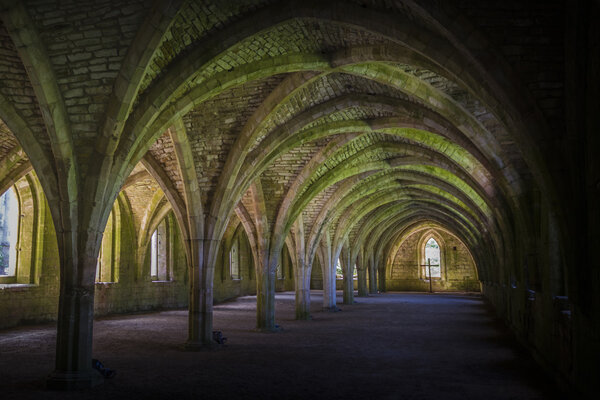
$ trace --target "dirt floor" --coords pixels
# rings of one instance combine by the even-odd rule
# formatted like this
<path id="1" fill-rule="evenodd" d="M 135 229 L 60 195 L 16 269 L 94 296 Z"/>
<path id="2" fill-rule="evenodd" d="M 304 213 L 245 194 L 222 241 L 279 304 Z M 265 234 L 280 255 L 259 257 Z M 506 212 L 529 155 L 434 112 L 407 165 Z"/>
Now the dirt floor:
<path id="1" fill-rule="evenodd" d="M 215 307 L 214 328 L 221 331 L 228 339 L 226 346 L 201 352 L 188 352 L 181 350 L 187 334 L 187 311 L 174 311 L 109 317 L 95 322 L 94 355 L 106 365 L 117 370 L 116 377 L 93 389 L 67 393 L 44 390 L 45 377 L 53 368 L 55 337 L 54 326 L 27 327 L 0 332 L 0 399 L 7 399 L 300 399 L 555 399 L 565 398 L 498 321 L 478 296 L 455 294 L 425 294 L 389 293 L 356 299 L 358 304 L 341 307 L 343 311 L 335 313 L 321 312 L 321 292 L 312 293 L 312 321 L 294 321 L 294 294 L 290 292 L 277 294 L 276 317 L 284 331 L 272 334 L 255 332 L 255 297 L 243 297 Z"/>

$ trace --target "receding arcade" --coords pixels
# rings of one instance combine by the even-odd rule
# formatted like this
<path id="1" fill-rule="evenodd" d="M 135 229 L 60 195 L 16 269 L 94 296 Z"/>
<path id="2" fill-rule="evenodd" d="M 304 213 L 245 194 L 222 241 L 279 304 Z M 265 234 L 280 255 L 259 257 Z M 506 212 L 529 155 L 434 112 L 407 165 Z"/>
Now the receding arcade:
<path id="1" fill-rule="evenodd" d="M 4 320 L 0 328 L 19 324 L 21 319 L 58 321 L 56 368 L 48 383 L 56 387 L 91 386 L 93 316 L 118 312 L 189 307 L 188 351 L 202 349 L 213 342 L 213 302 L 248 294 L 256 294 L 256 330 L 276 332 L 275 291 L 294 290 L 297 320 L 310 319 L 311 289 L 323 290 L 323 310 L 338 311 L 337 289 L 343 291 L 342 303 L 352 305 L 355 297 L 395 290 L 480 291 L 510 320 L 528 309 L 523 300 L 543 296 L 546 305 L 568 295 L 563 248 L 555 244 L 568 237 L 567 220 L 561 210 L 562 199 L 541 142 L 548 129 L 548 120 L 533 83 L 522 85 L 521 70 L 509 64 L 474 22 L 452 23 L 463 10 L 408 2 L 402 8 L 369 1 L 226 2 L 206 9 L 195 1 L 161 1 L 131 3 L 118 1 L 111 6 L 110 18 L 90 4 L 89 16 L 78 18 L 57 1 L 55 22 L 42 5 L 2 1 L 0 101 L 0 224 L 0 282 L 12 300 L 20 295 L 9 286 L 24 283 L 45 296 L 22 316 Z M 19 208 L 19 222 L 8 220 L 14 208 Z"/>

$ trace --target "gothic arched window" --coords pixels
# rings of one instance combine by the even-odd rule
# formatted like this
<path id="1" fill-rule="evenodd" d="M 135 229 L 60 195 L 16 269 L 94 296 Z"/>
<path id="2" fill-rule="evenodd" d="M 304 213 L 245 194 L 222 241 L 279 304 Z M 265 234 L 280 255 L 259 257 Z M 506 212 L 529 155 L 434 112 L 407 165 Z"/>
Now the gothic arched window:
<path id="1" fill-rule="evenodd" d="M 239 238 L 236 236 L 234 239 L 230 250 L 229 257 L 230 275 L 232 279 L 236 280 L 241 278 L 239 264 L 240 264 L 239 243 Z"/>
<path id="2" fill-rule="evenodd" d="M 41 205 L 44 201 L 40 186 L 36 175 L 32 172 L 20 178 L 0 195 L 0 285 L 8 284 L 29 285 L 39 284 L 40 274 L 44 248 L 43 234 L 44 230 L 45 213 Z"/>
<path id="3" fill-rule="evenodd" d="M 423 252 L 424 256 L 422 267 L 424 269 L 423 274 L 424 277 L 429 278 L 431 270 L 431 277 L 436 278 L 441 278 L 441 254 L 440 247 L 437 241 L 431 236 L 425 243 Z"/>
<path id="4" fill-rule="evenodd" d="M 150 270 L 151 280 L 156 281 L 168 281 L 172 280 L 171 244 L 171 240 L 172 227 L 168 217 L 160 222 L 151 237 L 150 246 Z"/>
<path id="5" fill-rule="evenodd" d="M 19 201 L 15 191 L 12 187 L 0 196 L 0 276 L 4 276 L 8 277 L 16 275 L 17 257 L 17 243 L 19 227 L 19 217 L 20 213 L 19 206 Z"/>

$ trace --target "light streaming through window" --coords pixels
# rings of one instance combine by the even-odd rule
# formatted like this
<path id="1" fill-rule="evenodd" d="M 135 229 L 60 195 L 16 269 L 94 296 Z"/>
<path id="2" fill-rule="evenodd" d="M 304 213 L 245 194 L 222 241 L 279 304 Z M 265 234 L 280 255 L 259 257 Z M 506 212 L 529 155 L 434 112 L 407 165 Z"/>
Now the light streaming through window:
<path id="1" fill-rule="evenodd" d="M 16 249 L 18 233 L 19 215 L 19 206 L 17 196 L 12 186 L 0 197 L 0 276 L 15 276 L 16 272 L 16 268 L 17 254 Z"/>
<path id="2" fill-rule="evenodd" d="M 155 280 L 158 275 L 158 233 L 156 229 L 152 235 L 151 242 L 151 275 Z"/>
<path id="3" fill-rule="evenodd" d="M 426 242 L 425 249 L 425 264 L 427 265 L 429 259 L 431 266 L 431 276 L 435 278 L 441 277 L 440 252 L 440 248 L 438 243 L 432 237 Z M 429 270 L 428 266 L 425 266 L 425 276 L 429 278 Z"/>
<path id="4" fill-rule="evenodd" d="M 229 254 L 230 260 L 230 274 L 232 279 L 240 279 L 239 262 L 239 240 L 234 240 Z"/>

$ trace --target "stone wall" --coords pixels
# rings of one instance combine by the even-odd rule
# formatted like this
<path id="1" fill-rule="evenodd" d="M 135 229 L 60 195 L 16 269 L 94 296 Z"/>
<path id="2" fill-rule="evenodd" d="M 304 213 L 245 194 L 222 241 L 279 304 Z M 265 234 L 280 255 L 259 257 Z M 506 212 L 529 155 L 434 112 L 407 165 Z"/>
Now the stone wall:
<path id="1" fill-rule="evenodd" d="M 420 247 L 430 237 L 432 232 L 440 244 L 442 269 L 441 278 L 433 280 L 433 291 L 479 291 L 480 289 L 474 262 L 468 249 L 460 240 L 453 235 L 443 230 L 425 231 L 414 232 L 402 241 L 398 249 L 393 256 L 391 265 L 387 265 L 386 290 L 391 291 L 429 291 L 429 282 L 420 273 L 419 265 L 421 264 Z"/>
<path id="2" fill-rule="evenodd" d="M 241 233 L 239 243 L 239 257 L 240 279 L 233 279 L 230 272 L 229 259 L 229 249 L 225 249 L 225 246 L 221 246 L 215 272 L 214 285 L 214 298 L 215 302 L 219 302 L 239 296 L 256 294 L 256 286 L 255 267 L 252 256 L 250 245 L 245 235 Z"/>
<path id="3" fill-rule="evenodd" d="M 95 315 L 100 316 L 121 313 L 141 312 L 166 309 L 186 308 L 188 303 L 188 277 L 186 257 L 179 229 L 175 226 L 171 253 L 172 261 L 172 281 L 152 281 L 148 273 L 138 278 L 137 271 L 149 271 L 150 258 L 146 256 L 145 265 L 141 268 L 136 268 L 136 253 L 129 250 L 136 247 L 136 240 L 130 229 L 122 228 L 118 267 L 117 282 L 103 282 L 95 284 Z M 39 271 L 32 284 L 0 284 L 0 330 L 26 324 L 33 324 L 55 321 L 57 317 L 59 293 L 59 257 L 55 231 L 47 204 L 43 202 L 40 212 L 45 223 L 41 228 L 42 261 Z M 255 271 L 248 241 L 240 239 L 240 279 L 232 279 L 229 273 L 228 258 L 223 256 L 223 249 L 216 265 L 214 288 L 215 292 L 214 301 L 219 302 L 238 296 L 256 294 Z M 289 290 L 293 288 L 293 281 L 290 264 L 286 262 L 285 279 L 278 281 L 277 290 Z M 31 246 L 31 242 L 21 243 L 23 249 Z"/>

